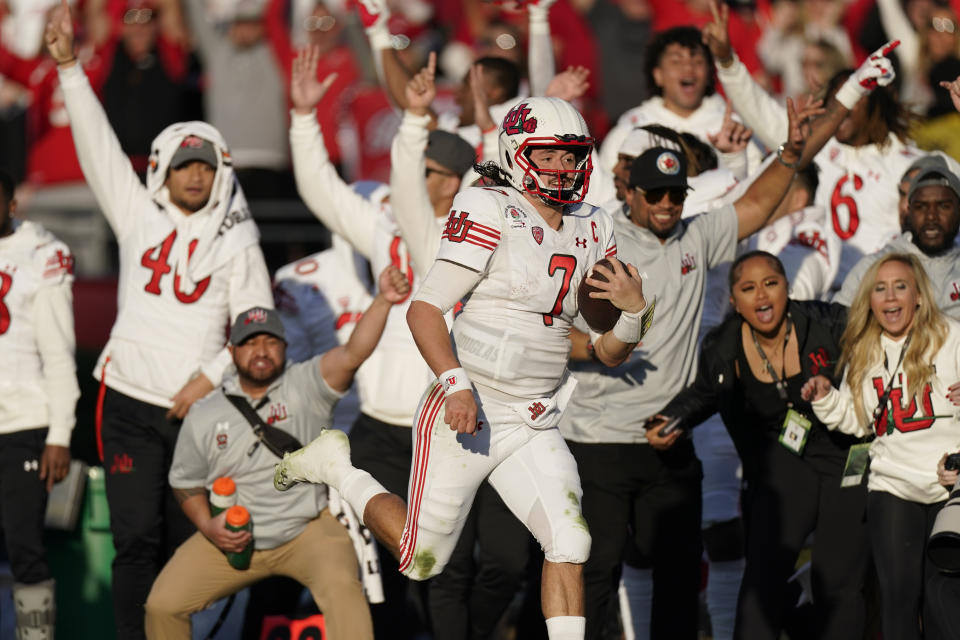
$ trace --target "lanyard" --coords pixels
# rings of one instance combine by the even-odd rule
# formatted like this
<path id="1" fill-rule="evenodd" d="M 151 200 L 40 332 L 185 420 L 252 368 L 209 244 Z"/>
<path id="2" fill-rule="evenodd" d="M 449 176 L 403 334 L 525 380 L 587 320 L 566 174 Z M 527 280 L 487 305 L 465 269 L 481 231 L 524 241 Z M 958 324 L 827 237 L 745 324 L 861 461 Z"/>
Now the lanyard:
<path id="1" fill-rule="evenodd" d="M 788 398 L 785 376 L 785 353 L 787 345 L 790 339 L 792 328 L 792 316 L 788 313 L 787 315 L 786 328 L 781 358 L 783 380 L 779 377 L 760 344 L 753 327 L 750 328 L 751 335 L 755 346 L 768 372 L 771 376 L 777 389 L 778 394 L 782 400 L 786 402 L 788 409 L 792 408 L 793 404 Z"/>
<path id="2" fill-rule="evenodd" d="M 907 349 L 910 343 L 912 336 L 912 328 L 900 350 L 900 352 L 897 363 L 890 375 L 890 378 L 881 397 L 873 413 L 873 421 L 875 425 L 880 418 L 884 408 L 888 403 L 889 398 L 895 378 L 904 358 Z M 892 432 L 893 426 L 893 417 L 888 410 L 886 435 L 888 435 Z M 884 368 L 888 370 L 888 362 L 886 352 L 884 349 Z"/>

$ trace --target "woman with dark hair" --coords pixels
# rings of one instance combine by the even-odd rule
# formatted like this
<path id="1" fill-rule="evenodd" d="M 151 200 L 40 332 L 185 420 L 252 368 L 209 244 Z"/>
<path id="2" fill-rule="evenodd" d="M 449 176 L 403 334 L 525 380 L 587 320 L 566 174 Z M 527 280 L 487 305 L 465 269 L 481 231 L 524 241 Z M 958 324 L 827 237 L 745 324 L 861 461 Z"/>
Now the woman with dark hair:
<path id="1" fill-rule="evenodd" d="M 812 567 L 812 586 L 817 638 L 851 639 L 861 637 L 864 621 L 864 604 L 861 592 L 866 561 L 866 535 L 862 524 L 866 491 L 861 486 L 841 487 L 841 479 L 852 437 L 827 431 L 800 394 L 803 382 L 817 373 L 833 381 L 846 317 L 845 307 L 816 301 L 788 300 L 788 284 L 781 261 L 768 252 L 754 251 L 740 256 L 732 265 L 729 277 L 731 301 L 735 313 L 703 339 L 697 379 L 648 424 L 647 436 L 653 446 L 670 446 L 685 432 L 719 411 L 742 460 L 745 484 L 743 508 L 747 534 L 746 565 L 739 597 L 734 637 L 752 640 L 778 639 L 790 606 L 787 583 L 809 535 L 815 533 Z M 677 427 L 670 435 L 662 436 L 673 424 Z"/>
<path id="2" fill-rule="evenodd" d="M 802 396 L 811 401 L 815 413 L 829 428 L 858 437 L 876 436 L 869 446 L 870 467 L 866 513 L 882 600 L 882 636 L 900 640 L 956 638 L 956 629 L 942 623 L 942 615 L 932 614 L 926 595 L 940 591 L 944 580 L 955 579 L 940 573 L 926 557 L 925 548 L 937 513 L 949 495 L 937 476 L 944 452 L 956 452 L 960 446 L 960 420 L 956 411 L 957 385 L 948 386 L 960 379 L 960 323 L 945 316 L 936 304 L 930 282 L 919 260 L 914 255 L 891 253 L 874 263 L 865 275 L 850 307 L 848 324 L 843 336 L 839 366 L 846 369 L 839 390 L 825 377 L 817 375 L 804 384 Z"/>

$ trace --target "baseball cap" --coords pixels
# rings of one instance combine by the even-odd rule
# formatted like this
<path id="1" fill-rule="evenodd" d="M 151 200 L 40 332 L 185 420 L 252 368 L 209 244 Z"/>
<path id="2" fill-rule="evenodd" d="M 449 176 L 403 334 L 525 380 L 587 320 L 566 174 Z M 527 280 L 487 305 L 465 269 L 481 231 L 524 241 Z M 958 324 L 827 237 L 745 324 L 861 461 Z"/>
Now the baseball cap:
<path id="1" fill-rule="evenodd" d="M 230 332 L 230 344 L 236 346 L 241 344 L 250 337 L 257 334 L 264 333 L 271 335 L 285 341 L 285 331 L 278 312 L 274 310 L 261 307 L 253 307 L 239 314 L 234 322 Z"/>
<path id="2" fill-rule="evenodd" d="M 654 147 L 644 152 L 631 162 L 629 187 L 637 187 L 647 191 L 660 188 L 680 188 L 689 189 L 687 181 L 687 162 L 685 157 L 682 153 L 663 147 Z"/>
<path id="3" fill-rule="evenodd" d="M 209 141 L 194 135 L 187 135 L 181 142 L 179 147 L 172 156 L 170 164 L 171 168 L 176 169 L 191 161 L 201 161 L 216 169 L 218 165 L 217 154 L 213 144 Z"/>
<path id="4" fill-rule="evenodd" d="M 912 199 L 914 194 L 919 188 L 927 186 L 944 186 L 949 188 L 954 192 L 958 199 L 960 199 L 960 178 L 946 167 L 933 167 L 922 171 L 914 177 L 910 184 L 908 192 L 908 201 Z"/>
<path id="5" fill-rule="evenodd" d="M 474 148 L 459 135 L 446 131 L 435 129 L 429 133 L 427 148 L 424 153 L 426 157 L 434 161 L 459 176 L 465 175 L 472 167 L 475 161 L 476 155 Z"/>

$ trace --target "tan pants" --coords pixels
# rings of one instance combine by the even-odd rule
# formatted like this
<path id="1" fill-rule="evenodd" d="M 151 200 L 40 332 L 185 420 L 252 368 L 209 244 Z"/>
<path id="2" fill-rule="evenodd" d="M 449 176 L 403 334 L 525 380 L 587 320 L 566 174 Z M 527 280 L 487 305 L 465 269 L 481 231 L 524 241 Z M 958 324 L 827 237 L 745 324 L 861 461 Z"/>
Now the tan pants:
<path id="1" fill-rule="evenodd" d="M 274 549 L 254 551 L 249 569 L 241 571 L 231 568 L 224 554 L 200 533 L 196 533 L 180 546 L 154 582 L 145 606 L 147 638 L 159 640 L 191 639 L 190 615 L 207 607 L 216 601 L 269 576 L 282 575 L 292 578 L 309 588 L 314 600 L 324 615 L 328 637 L 332 640 L 373 639 L 371 617 L 358 574 L 357 558 L 346 529 L 324 510 L 319 517 L 310 522 L 302 533 L 293 540 Z"/>

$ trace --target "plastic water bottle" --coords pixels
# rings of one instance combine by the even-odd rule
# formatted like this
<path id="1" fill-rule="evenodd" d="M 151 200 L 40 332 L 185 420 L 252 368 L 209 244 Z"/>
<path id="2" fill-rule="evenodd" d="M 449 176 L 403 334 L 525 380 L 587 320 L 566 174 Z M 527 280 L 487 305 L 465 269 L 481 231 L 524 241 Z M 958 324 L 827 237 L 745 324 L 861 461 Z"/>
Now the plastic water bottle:
<path id="1" fill-rule="evenodd" d="M 235 505 L 226 510 L 226 529 L 233 531 L 250 531 L 252 534 L 253 524 L 249 512 L 244 506 Z M 253 551 L 253 538 L 241 552 L 232 552 L 226 553 L 227 560 L 232 567 L 239 570 L 244 570 L 249 567 Z"/>
<path id="2" fill-rule="evenodd" d="M 210 497 L 210 511 L 212 516 L 216 516 L 225 511 L 236 504 L 236 486 L 231 477 L 223 476 L 218 478 L 214 481 Z"/>

